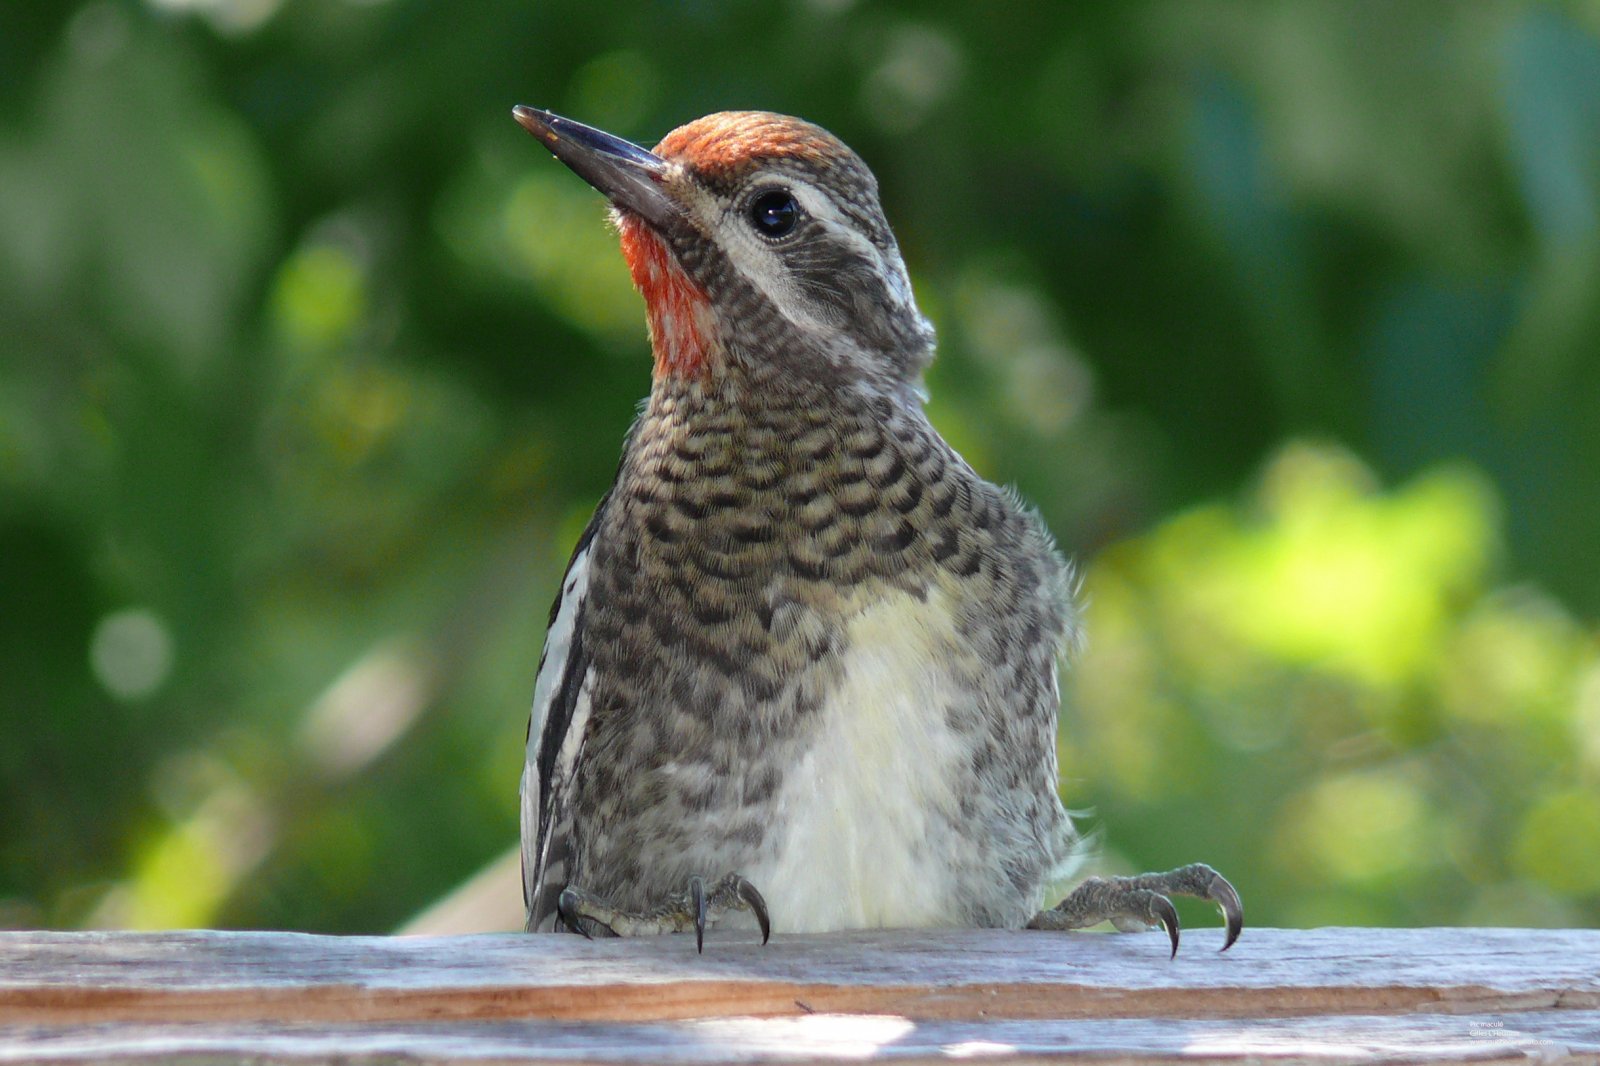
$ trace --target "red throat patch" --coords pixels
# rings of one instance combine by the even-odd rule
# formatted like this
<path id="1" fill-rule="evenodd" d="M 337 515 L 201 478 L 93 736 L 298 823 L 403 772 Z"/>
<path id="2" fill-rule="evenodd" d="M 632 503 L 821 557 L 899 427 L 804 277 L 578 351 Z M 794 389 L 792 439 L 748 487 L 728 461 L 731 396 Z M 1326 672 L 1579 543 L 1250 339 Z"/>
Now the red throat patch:
<path id="1" fill-rule="evenodd" d="M 712 321 L 708 295 L 685 273 L 663 241 L 638 217 L 624 212 L 619 226 L 623 253 L 635 286 L 645 298 L 656 376 L 702 377 L 709 371 Z"/>

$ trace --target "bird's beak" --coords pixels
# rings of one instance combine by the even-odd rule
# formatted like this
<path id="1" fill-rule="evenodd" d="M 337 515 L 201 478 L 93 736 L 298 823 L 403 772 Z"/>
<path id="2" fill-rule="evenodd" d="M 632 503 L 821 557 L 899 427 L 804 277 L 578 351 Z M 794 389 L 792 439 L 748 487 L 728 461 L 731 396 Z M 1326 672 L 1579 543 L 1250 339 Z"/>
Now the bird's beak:
<path id="1" fill-rule="evenodd" d="M 638 214 L 655 227 L 664 227 L 681 215 L 679 209 L 661 185 L 668 166 L 662 158 L 635 144 L 586 125 L 535 108 L 519 105 L 512 109 L 515 119 L 548 148 L 557 159 L 564 163 L 619 208 Z"/>

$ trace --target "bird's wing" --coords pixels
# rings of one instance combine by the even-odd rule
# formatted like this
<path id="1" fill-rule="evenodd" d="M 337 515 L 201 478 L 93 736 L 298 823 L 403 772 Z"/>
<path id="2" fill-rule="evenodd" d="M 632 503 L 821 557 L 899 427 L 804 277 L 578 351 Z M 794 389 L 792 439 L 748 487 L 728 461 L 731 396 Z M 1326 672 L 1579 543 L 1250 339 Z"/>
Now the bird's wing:
<path id="1" fill-rule="evenodd" d="M 525 764 L 521 784 L 521 852 L 526 931 L 553 931 L 557 921 L 557 900 L 567 881 L 571 823 L 568 794 L 582 750 L 591 704 L 592 676 L 591 657 L 585 645 L 584 632 L 591 546 L 609 499 L 609 493 L 601 501 L 574 550 L 552 610 L 538 670 L 526 743 Z"/>

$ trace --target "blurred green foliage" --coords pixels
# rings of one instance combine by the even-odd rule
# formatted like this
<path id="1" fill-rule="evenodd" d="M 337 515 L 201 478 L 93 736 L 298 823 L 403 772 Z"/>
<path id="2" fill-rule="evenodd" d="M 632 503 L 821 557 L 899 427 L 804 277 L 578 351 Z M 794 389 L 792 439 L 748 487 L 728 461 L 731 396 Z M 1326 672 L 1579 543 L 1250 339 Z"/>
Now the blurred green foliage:
<path id="1" fill-rule="evenodd" d="M 1019 485 L 1084 567 L 1090 638 L 1065 687 L 1062 794 L 1097 827 L 1113 870 L 1210 860 L 1241 885 L 1254 922 L 1593 924 L 1600 916 L 1600 7 L 1593 3 L 854 3 L 849 0 L 428 4 L 412 0 L 99 0 L 78 6 L 20 0 L 0 18 L 0 924 L 240 925 L 350 931 L 391 929 L 501 853 L 514 841 L 524 718 L 546 610 L 568 548 L 605 485 L 648 372 L 642 316 L 596 198 L 510 121 L 512 103 L 539 104 L 644 141 L 712 109 L 759 106 L 803 115 L 838 132 L 874 166 L 924 306 L 941 331 L 930 413 L 983 474 Z"/>

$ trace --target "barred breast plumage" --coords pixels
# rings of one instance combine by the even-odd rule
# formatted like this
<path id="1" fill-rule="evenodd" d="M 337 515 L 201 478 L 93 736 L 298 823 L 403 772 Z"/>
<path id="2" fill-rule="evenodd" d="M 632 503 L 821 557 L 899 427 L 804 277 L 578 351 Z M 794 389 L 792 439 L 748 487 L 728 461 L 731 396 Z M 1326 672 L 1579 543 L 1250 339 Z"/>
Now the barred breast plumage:
<path id="1" fill-rule="evenodd" d="M 585 628 L 596 675 L 589 735 L 572 794 L 576 880 L 626 907 L 661 898 L 696 870 L 792 871 L 765 881 L 777 930 L 872 924 L 1020 924 L 1037 909 L 1048 870 L 1069 854 L 1070 828 L 1054 792 L 1055 655 L 1067 623 L 1064 569 L 1036 521 L 975 475 L 919 417 L 886 401 L 843 408 L 837 397 L 769 395 L 759 419 L 704 389 L 685 388 L 655 398 L 638 427 L 595 536 Z M 862 788 L 892 814 L 881 827 L 840 833 L 840 810 L 871 812 Z M 842 869 L 860 872 L 850 885 L 823 893 L 800 875 L 831 876 Z M 858 787 L 848 796 L 828 793 L 853 777 Z M 884 855 L 916 851 L 886 865 Z"/>

